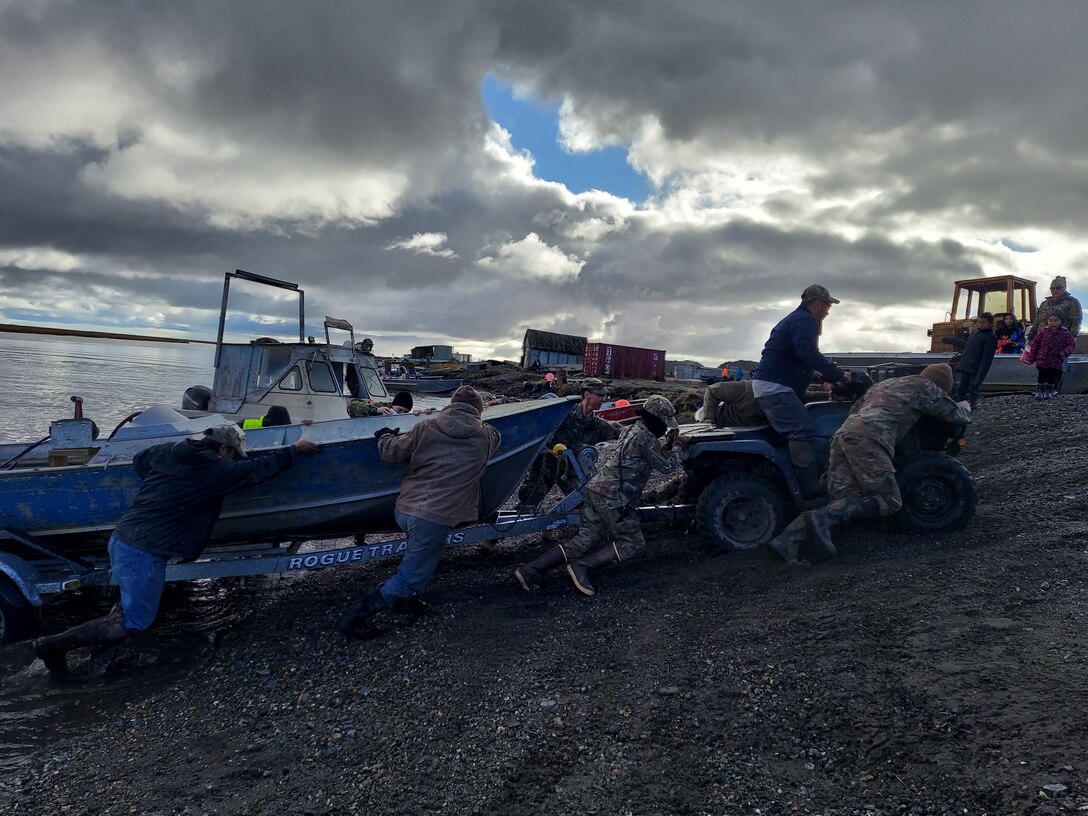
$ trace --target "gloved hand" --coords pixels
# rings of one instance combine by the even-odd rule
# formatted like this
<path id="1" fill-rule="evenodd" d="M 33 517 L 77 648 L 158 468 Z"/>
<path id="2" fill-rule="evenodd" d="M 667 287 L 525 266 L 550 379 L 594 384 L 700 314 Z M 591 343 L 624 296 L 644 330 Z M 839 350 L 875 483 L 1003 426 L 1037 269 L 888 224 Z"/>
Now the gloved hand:
<path id="1" fill-rule="evenodd" d="M 955 403 L 959 407 L 969 413 L 973 410 L 972 409 L 970 402 L 966 400 Z"/>
<path id="2" fill-rule="evenodd" d="M 379 440 L 385 436 L 390 435 L 394 436 L 399 435 L 399 429 L 395 429 L 387 427 L 382 427 L 374 432 L 374 436 L 376 440 Z"/>

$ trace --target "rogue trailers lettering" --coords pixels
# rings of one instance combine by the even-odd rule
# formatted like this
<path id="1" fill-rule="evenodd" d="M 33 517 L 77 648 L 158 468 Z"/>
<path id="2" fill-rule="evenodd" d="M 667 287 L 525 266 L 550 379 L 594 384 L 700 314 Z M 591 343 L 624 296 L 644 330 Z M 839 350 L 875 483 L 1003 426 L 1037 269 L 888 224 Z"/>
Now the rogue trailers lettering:
<path id="1" fill-rule="evenodd" d="M 288 571 L 318 569 L 347 563 L 364 561 L 396 555 L 403 553 L 405 548 L 405 541 L 386 543 L 291 557 L 288 564 Z"/>

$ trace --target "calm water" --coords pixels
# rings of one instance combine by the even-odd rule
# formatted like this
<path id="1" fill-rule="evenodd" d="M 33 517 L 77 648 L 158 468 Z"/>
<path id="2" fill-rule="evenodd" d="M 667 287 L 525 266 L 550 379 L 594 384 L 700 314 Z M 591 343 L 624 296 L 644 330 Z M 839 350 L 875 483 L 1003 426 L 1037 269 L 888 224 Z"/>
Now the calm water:
<path id="1" fill-rule="evenodd" d="M 83 397 L 85 415 L 96 421 L 104 437 L 131 412 L 159 403 L 178 409 L 184 389 L 197 384 L 212 385 L 214 346 L 203 344 L 184 344 L 80 338 L 33 336 L 0 332 L 0 382 L 7 384 L 0 392 L 0 441 L 12 442 L 36 440 L 48 434 L 50 420 L 72 417 L 71 395 Z"/>

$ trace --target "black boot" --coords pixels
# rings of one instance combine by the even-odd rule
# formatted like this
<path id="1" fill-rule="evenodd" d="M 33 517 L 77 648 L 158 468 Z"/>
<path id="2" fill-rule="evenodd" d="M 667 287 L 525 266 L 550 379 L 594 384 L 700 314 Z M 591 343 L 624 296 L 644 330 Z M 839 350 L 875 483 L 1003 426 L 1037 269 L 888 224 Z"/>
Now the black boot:
<path id="1" fill-rule="evenodd" d="M 42 660 L 48 670 L 53 673 L 66 673 L 68 669 L 67 656 L 71 650 L 90 645 L 115 645 L 128 636 L 121 623 L 121 613 L 118 607 L 107 615 L 76 626 L 56 635 L 40 638 L 33 643 L 36 656 Z"/>
<path id="2" fill-rule="evenodd" d="M 596 593 L 590 579 L 590 570 L 610 565 L 619 562 L 620 558 L 614 544 L 610 544 L 604 547 L 573 561 L 567 565 L 567 571 L 577 589 L 585 595 L 592 596 Z"/>
<path id="3" fill-rule="evenodd" d="M 811 443 L 806 441 L 791 440 L 788 444 L 791 461 L 793 463 L 801 491 L 802 498 L 807 501 L 826 499 L 826 491 L 819 481 L 820 473 L 816 463 Z"/>
<path id="4" fill-rule="evenodd" d="M 769 542 L 769 546 L 785 561 L 790 564 L 798 564 L 800 547 L 809 540 L 809 527 L 804 514 L 799 516 L 776 537 Z"/>
<path id="5" fill-rule="evenodd" d="M 831 531 L 834 527 L 859 518 L 879 516 L 879 506 L 876 500 L 870 496 L 864 497 L 849 497 L 833 501 L 827 506 L 818 510 L 808 512 L 804 514 L 815 539 L 823 546 L 828 555 L 832 557 L 836 555 L 836 549 L 831 538 Z"/>
<path id="6" fill-rule="evenodd" d="M 532 561 L 518 567 L 514 572 L 514 576 L 524 591 L 533 591 L 540 588 L 540 581 L 544 573 L 560 565 L 564 564 L 567 560 L 565 552 L 561 545 L 557 545 L 549 549 Z"/>
<path id="7" fill-rule="evenodd" d="M 350 611 L 341 617 L 336 626 L 342 634 L 351 639 L 368 639 L 376 636 L 381 633 L 370 620 L 373 615 L 388 608 L 379 588 L 371 591 Z"/>

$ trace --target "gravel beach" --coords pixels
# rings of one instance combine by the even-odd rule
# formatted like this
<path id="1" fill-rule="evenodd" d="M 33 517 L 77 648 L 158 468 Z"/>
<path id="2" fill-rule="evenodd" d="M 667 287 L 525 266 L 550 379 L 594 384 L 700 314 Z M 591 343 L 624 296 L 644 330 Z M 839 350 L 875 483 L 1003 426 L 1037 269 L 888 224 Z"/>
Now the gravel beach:
<path id="1" fill-rule="evenodd" d="M 41 750 L 16 774 L 0 782 L 3 811 L 15 814 L 829 814 L 1057 814 L 1088 810 L 1088 738 L 1085 727 L 1088 524 L 1084 486 L 1088 478 L 1088 396 L 1066 396 L 1040 405 L 1024 395 L 986 398 L 975 417 L 962 460 L 977 478 L 980 497 L 977 518 L 967 530 L 945 537 L 910 536 L 871 525 L 842 531 L 839 558 L 816 567 L 787 567 L 765 551 L 715 554 L 695 534 L 665 526 L 646 527 L 648 546 L 638 559 L 600 575 L 597 598 L 582 598 L 560 571 L 536 594 L 523 593 L 510 576 L 514 567 L 540 549 L 535 539 L 507 540 L 487 559 L 469 547 L 447 553 L 428 597 L 430 609 L 419 618 L 393 617 L 378 640 L 348 644 L 332 627 L 339 612 L 393 569 L 391 561 L 326 571 L 286 585 L 240 622 L 213 651 L 152 696 L 109 706 L 75 737 Z"/>

